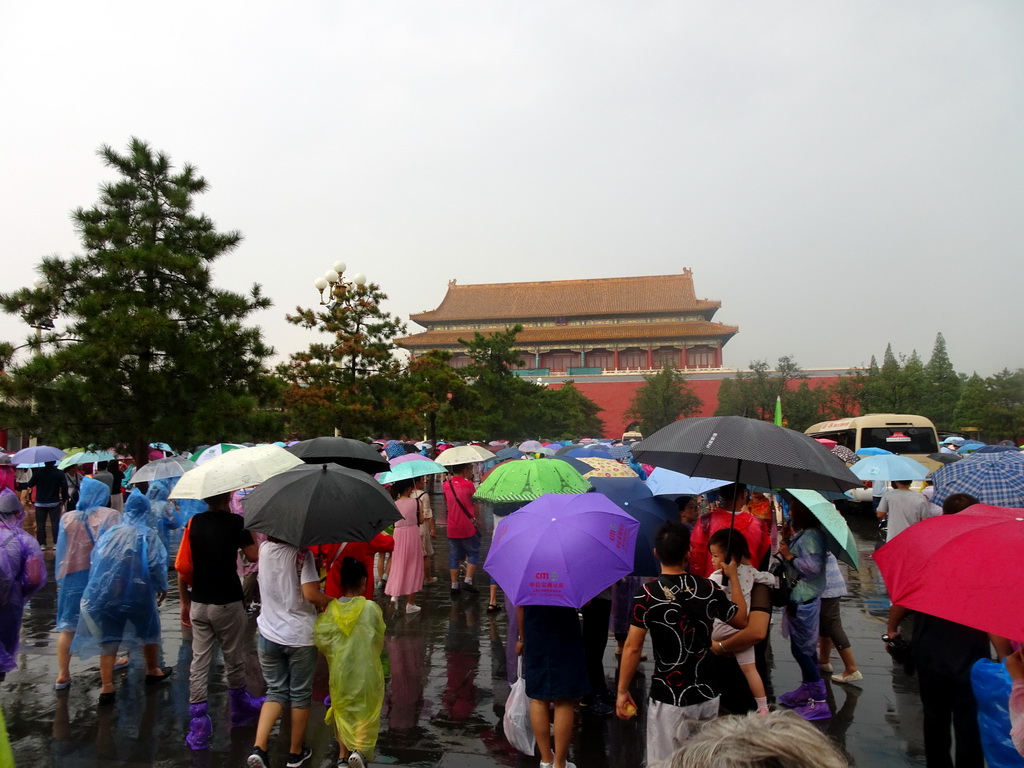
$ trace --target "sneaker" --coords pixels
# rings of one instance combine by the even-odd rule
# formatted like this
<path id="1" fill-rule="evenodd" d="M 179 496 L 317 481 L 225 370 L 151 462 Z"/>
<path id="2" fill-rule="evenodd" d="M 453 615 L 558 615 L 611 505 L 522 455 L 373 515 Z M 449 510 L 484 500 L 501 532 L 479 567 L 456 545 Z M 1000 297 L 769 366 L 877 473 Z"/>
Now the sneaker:
<path id="1" fill-rule="evenodd" d="M 308 746 L 304 745 L 300 753 L 290 753 L 286 764 L 286 768 L 299 768 L 311 759 L 312 755 L 312 751 Z"/>
<path id="2" fill-rule="evenodd" d="M 366 768 L 366 763 L 365 758 L 361 752 L 357 750 L 351 752 L 348 759 L 348 766 L 351 768 Z"/>
<path id="3" fill-rule="evenodd" d="M 539 764 L 539 768 L 553 768 L 554 763 L 553 762 L 545 762 L 541 761 Z"/>
<path id="4" fill-rule="evenodd" d="M 422 610 L 420 606 L 407 604 L 405 607 L 405 613 L 408 615 L 412 615 L 418 613 Z"/>
<path id="5" fill-rule="evenodd" d="M 768 707 L 761 707 L 757 709 L 757 714 L 762 715 L 766 715 L 770 714 L 770 711 Z"/>
<path id="6" fill-rule="evenodd" d="M 467 593 L 472 594 L 478 594 L 479 591 L 477 587 L 470 582 L 464 581 L 461 586 Z"/>
<path id="7" fill-rule="evenodd" d="M 450 594 L 454 599 L 454 597 L 458 597 L 461 593 L 461 589 L 459 587 L 455 587 L 450 589 Z"/>
<path id="8" fill-rule="evenodd" d="M 833 673 L 833 666 L 829 663 L 823 663 L 818 665 L 821 672 Z"/>
<path id="9" fill-rule="evenodd" d="M 852 683 L 863 680 L 863 674 L 858 670 L 848 674 L 833 675 L 832 680 L 834 682 L 843 684 Z"/>
<path id="10" fill-rule="evenodd" d="M 269 768 L 269 758 L 267 752 L 255 745 L 246 762 L 247 768 Z"/>

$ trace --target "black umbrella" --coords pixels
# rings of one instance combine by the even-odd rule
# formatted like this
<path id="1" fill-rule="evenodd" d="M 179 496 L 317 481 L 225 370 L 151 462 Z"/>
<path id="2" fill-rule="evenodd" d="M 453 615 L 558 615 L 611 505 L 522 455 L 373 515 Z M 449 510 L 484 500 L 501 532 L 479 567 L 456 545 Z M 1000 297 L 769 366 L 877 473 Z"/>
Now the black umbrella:
<path id="1" fill-rule="evenodd" d="M 683 419 L 665 427 L 633 447 L 633 453 L 638 461 L 673 470 L 692 476 L 725 480 L 776 489 L 793 488 L 826 491 L 842 491 L 863 485 L 842 461 L 820 443 L 804 434 L 765 422 L 738 416 Z"/>
<path id="2" fill-rule="evenodd" d="M 934 453 L 928 454 L 927 458 L 942 464 L 949 464 L 954 463 L 963 459 L 962 455 L 955 453 L 949 453 L 938 452 Z"/>
<path id="3" fill-rule="evenodd" d="M 285 449 L 308 464 L 333 463 L 372 474 L 390 470 L 390 466 L 387 460 L 369 445 L 358 440 L 340 437 L 319 437 L 299 442 Z"/>
<path id="4" fill-rule="evenodd" d="M 372 476 L 360 471 L 328 463 L 299 466 L 274 476 L 262 483 L 243 500 L 245 527 L 299 547 L 350 541 L 365 542 L 402 517 L 390 496 Z"/>

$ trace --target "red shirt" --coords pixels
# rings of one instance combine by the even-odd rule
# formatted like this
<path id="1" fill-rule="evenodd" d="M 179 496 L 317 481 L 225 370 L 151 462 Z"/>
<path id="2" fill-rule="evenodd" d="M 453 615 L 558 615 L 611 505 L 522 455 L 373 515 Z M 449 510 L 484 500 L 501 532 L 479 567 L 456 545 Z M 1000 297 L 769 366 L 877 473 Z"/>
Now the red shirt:
<path id="1" fill-rule="evenodd" d="M 375 553 L 393 552 L 394 546 L 394 539 L 386 533 L 379 533 L 369 542 L 349 542 L 335 560 L 340 544 L 319 545 L 311 548 L 315 554 L 324 558 L 325 566 L 329 566 L 324 587 L 324 593 L 333 598 L 339 598 L 344 594 L 341 585 L 341 566 L 345 557 L 352 557 L 362 562 L 366 566 L 368 577 L 364 595 L 367 600 L 372 600 L 374 591 L 374 571 L 373 562 Z"/>
<path id="2" fill-rule="evenodd" d="M 443 490 L 446 503 L 447 515 L 447 538 L 470 538 L 478 532 L 473 520 L 477 520 L 477 513 L 472 498 L 476 489 L 474 483 L 466 477 L 454 476 L 443 483 Z"/>

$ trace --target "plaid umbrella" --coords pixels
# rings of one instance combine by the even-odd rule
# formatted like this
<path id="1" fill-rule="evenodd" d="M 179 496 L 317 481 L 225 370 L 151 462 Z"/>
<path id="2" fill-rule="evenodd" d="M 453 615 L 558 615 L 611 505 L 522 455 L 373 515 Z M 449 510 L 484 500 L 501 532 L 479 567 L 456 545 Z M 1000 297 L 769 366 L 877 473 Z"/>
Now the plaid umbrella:
<path id="1" fill-rule="evenodd" d="M 619 445 L 617 446 L 612 446 L 609 451 L 612 458 L 619 461 L 626 459 L 631 456 L 631 446 Z"/>
<path id="2" fill-rule="evenodd" d="M 522 451 L 512 447 L 506 447 L 497 451 L 495 455 L 497 459 L 503 461 L 522 458 L 526 455 Z"/>
<path id="3" fill-rule="evenodd" d="M 407 453 L 403 443 L 393 443 L 385 446 L 385 453 L 388 459 L 396 458 Z"/>
<path id="4" fill-rule="evenodd" d="M 994 453 L 974 453 L 955 463 L 946 465 L 934 471 L 931 476 L 935 486 L 935 491 L 932 502 L 941 506 L 945 499 L 956 492 L 970 494 L 985 504 L 1002 507 L 1024 508 L 1024 454 L 1010 452 Z"/>

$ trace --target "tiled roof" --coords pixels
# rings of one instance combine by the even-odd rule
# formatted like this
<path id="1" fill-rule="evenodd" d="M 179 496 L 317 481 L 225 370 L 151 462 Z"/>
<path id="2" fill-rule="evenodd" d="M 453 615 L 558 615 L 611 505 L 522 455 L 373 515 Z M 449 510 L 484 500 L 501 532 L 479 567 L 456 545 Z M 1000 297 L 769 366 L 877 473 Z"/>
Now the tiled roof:
<path id="1" fill-rule="evenodd" d="M 683 322 L 612 324 L 569 326 L 549 326 L 523 329 L 517 336 L 517 345 L 564 343 L 570 345 L 574 343 L 617 342 L 668 340 L 702 337 L 716 338 L 724 342 L 738 331 L 738 327 L 704 321 Z M 428 331 L 397 339 L 396 343 L 405 348 L 426 349 L 459 346 L 458 338 L 471 339 L 475 330 L 464 330 Z M 483 335 L 493 333 L 495 329 L 479 329 Z"/>
<path id="2" fill-rule="evenodd" d="M 542 317 L 575 317 L 604 315 L 673 313 L 699 311 L 708 311 L 710 317 L 721 302 L 696 299 L 691 272 L 688 268 L 680 274 L 596 279 L 467 285 L 459 285 L 451 280 L 445 298 L 436 309 L 411 315 L 409 319 L 425 325 L 449 321 L 488 320 L 520 320 Z"/>

